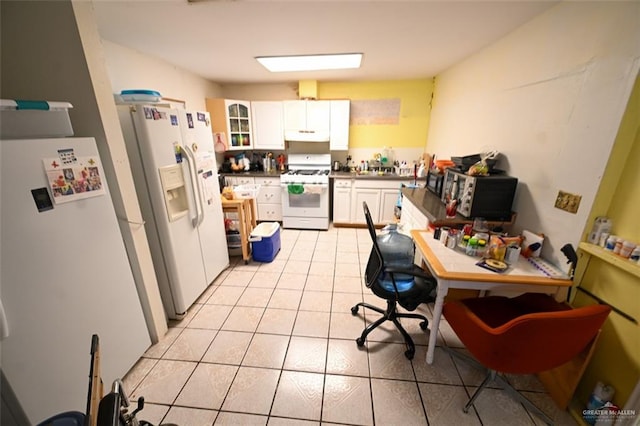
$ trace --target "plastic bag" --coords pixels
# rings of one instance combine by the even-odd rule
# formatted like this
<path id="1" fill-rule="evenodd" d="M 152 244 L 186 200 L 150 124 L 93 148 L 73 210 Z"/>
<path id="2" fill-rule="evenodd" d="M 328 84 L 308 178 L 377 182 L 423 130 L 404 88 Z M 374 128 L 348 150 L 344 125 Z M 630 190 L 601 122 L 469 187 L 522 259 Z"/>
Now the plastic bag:
<path id="1" fill-rule="evenodd" d="M 482 159 L 470 167 L 468 171 L 468 175 L 473 176 L 485 176 L 489 175 L 489 168 L 487 164 L 486 165 L 486 160 Z"/>
<path id="2" fill-rule="evenodd" d="M 499 153 L 495 149 L 490 151 L 486 151 L 480 154 L 481 160 L 477 162 L 468 169 L 468 175 L 473 176 L 485 176 L 489 175 L 490 166 L 486 163 L 488 159 L 495 159 Z"/>

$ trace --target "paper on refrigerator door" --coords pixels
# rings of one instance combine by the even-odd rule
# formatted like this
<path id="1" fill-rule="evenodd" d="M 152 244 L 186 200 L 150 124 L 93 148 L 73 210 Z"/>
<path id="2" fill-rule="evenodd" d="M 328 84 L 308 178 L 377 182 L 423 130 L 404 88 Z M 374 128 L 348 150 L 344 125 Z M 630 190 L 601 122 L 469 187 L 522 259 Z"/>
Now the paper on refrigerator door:
<path id="1" fill-rule="evenodd" d="M 49 158 L 43 159 L 43 162 L 49 186 L 55 202 L 58 204 L 96 196 L 104 195 L 105 191 L 102 179 L 100 162 L 98 156 L 80 157 L 76 157 L 71 150 L 65 149 L 59 151 L 59 158 Z"/>

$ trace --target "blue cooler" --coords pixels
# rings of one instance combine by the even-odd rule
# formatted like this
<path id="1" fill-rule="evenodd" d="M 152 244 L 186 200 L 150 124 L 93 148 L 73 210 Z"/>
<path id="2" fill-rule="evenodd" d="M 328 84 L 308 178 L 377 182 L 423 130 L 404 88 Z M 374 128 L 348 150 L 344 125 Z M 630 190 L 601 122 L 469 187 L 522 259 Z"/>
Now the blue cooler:
<path id="1" fill-rule="evenodd" d="M 252 243 L 252 256 L 255 261 L 262 262 L 270 262 L 274 260 L 281 247 L 280 230 L 280 226 L 278 222 L 264 222 L 256 226 L 251 233 L 249 241 Z"/>

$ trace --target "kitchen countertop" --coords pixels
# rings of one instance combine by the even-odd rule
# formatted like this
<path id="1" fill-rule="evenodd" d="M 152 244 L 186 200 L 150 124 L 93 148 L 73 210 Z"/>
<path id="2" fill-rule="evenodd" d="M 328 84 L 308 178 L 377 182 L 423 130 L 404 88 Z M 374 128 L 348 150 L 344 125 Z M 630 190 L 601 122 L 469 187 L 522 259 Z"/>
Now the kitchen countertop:
<path id="1" fill-rule="evenodd" d="M 219 174 L 223 176 L 228 176 L 249 177 L 279 177 L 284 173 L 277 171 L 270 172 L 258 171 L 245 171 L 243 172 L 220 172 Z"/>
<path id="2" fill-rule="evenodd" d="M 400 190 L 404 198 L 405 197 L 425 215 L 431 224 L 438 226 L 448 226 L 469 223 L 473 223 L 473 218 L 467 218 L 457 213 L 455 218 L 447 219 L 446 216 L 445 206 L 438 196 L 425 188 L 413 188 L 405 187 Z M 498 222 L 488 221 L 489 226 L 499 226 L 510 225 L 515 222 L 516 215 L 514 212 L 510 222 L 502 221 Z"/>
<path id="3" fill-rule="evenodd" d="M 339 172 L 331 171 L 329 178 L 346 179 L 365 179 L 371 180 L 375 179 L 394 180 L 410 180 L 414 178 L 411 176 L 402 176 L 395 174 L 389 174 L 379 175 L 374 173 L 368 174 L 359 174 L 347 172 Z M 220 175 L 225 176 L 254 177 L 279 177 L 284 173 L 277 171 L 272 172 L 256 171 L 246 171 L 242 172 L 220 172 Z"/>
<path id="4" fill-rule="evenodd" d="M 329 176 L 330 178 L 345 179 L 356 179 L 371 180 L 375 179 L 392 180 L 412 180 L 414 176 L 403 176 L 392 173 L 380 175 L 376 173 L 362 174 L 353 173 L 349 172 L 340 172 L 332 171 Z"/>

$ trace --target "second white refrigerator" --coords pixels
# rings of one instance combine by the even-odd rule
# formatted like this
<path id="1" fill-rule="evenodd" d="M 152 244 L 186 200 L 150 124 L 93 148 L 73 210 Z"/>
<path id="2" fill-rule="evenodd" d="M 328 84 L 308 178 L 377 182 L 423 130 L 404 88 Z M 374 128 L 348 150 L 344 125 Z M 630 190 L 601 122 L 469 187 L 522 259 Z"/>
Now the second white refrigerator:
<path id="1" fill-rule="evenodd" d="M 229 263 L 215 156 L 208 112 L 193 112 L 159 107 L 151 105 L 120 105 L 118 109 L 137 194 L 140 204 L 164 307 L 169 318 L 179 319 Z"/>

